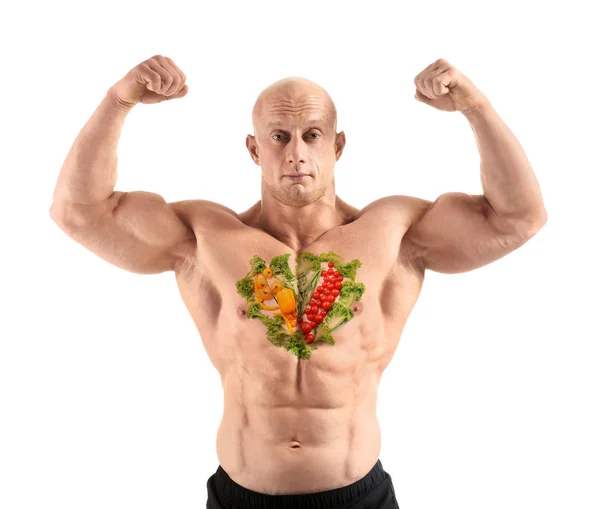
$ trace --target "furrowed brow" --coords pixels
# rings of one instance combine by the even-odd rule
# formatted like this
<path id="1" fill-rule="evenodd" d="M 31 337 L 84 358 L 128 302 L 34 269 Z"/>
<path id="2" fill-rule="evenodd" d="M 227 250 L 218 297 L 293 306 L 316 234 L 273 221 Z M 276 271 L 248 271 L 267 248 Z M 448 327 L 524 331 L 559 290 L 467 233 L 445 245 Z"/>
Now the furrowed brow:
<path id="1" fill-rule="evenodd" d="M 326 121 L 327 120 L 322 117 L 317 118 L 308 119 L 306 123 L 312 127 L 323 127 L 326 125 Z M 283 126 L 283 123 L 279 122 L 272 122 L 268 123 L 265 129 L 268 131 L 269 130 Z"/>

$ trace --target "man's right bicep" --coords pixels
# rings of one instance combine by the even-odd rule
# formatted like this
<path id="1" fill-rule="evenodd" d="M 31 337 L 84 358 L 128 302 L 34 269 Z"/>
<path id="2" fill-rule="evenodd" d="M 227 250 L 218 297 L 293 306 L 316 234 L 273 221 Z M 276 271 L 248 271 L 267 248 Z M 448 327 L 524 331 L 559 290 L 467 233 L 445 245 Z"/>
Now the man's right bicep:
<path id="1" fill-rule="evenodd" d="M 140 191 L 126 192 L 115 191 L 103 207 L 97 207 L 94 212 L 81 210 L 72 213 L 78 218 L 71 222 L 66 222 L 61 227 L 73 239 L 103 259 L 118 267 L 131 272 L 143 274 L 154 274 L 176 269 L 195 244 L 195 235 L 191 228 L 177 215 L 172 207 L 158 194 Z"/>

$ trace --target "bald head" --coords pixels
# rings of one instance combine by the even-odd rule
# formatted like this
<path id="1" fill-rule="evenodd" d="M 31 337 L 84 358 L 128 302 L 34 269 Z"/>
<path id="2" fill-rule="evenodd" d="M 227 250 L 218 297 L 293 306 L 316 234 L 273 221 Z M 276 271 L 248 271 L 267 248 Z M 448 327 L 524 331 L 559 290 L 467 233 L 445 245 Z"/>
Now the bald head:
<path id="1" fill-rule="evenodd" d="M 271 115 L 284 113 L 290 108 L 302 103 L 308 102 L 314 106 L 323 105 L 323 111 L 334 135 L 337 129 L 337 112 L 334 104 L 330 96 L 322 87 L 308 79 L 300 77 L 287 77 L 271 84 L 259 94 L 252 111 L 252 121 L 255 133 L 259 132 L 262 126 L 267 124 Z"/>

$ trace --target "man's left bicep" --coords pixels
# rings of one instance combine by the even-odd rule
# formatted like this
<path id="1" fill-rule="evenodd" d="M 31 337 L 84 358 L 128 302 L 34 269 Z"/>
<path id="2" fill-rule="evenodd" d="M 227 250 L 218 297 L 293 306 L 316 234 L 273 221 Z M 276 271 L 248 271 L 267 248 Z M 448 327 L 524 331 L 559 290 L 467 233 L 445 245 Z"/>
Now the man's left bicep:
<path id="1" fill-rule="evenodd" d="M 457 273 L 466 272 L 483 266 L 501 258 L 524 244 L 534 233 L 534 229 L 521 222 L 508 220 L 498 216 L 483 195 L 471 195 L 459 192 L 450 192 L 439 196 L 433 203 L 420 200 L 422 208 L 406 233 L 407 239 L 417 247 L 421 265 L 426 269 L 443 273 Z"/>

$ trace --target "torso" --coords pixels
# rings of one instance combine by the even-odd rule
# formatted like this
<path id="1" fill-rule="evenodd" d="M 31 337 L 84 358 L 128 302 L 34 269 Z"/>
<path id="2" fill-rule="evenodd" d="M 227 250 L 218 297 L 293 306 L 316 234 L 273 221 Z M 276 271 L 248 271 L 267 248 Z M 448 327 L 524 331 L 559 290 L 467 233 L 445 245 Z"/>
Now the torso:
<path id="1" fill-rule="evenodd" d="M 310 359 L 299 359 L 290 351 L 274 345 L 266 339 L 266 326 L 259 320 L 246 317 L 248 302 L 237 292 L 236 282 L 246 276 L 250 268 L 249 260 L 256 254 L 269 263 L 273 257 L 290 252 L 289 265 L 294 271 L 297 252 L 263 231 L 252 226 L 253 216 L 250 212 L 238 214 L 224 206 L 209 202 L 190 208 L 186 218 L 196 234 L 197 243 L 193 252 L 176 271 L 177 282 L 184 302 L 196 325 L 211 361 L 220 374 L 224 393 L 224 413 L 217 437 L 217 455 L 220 464 L 234 481 L 250 490 L 271 494 L 306 493 L 333 489 L 353 483 L 368 473 L 379 457 L 381 441 L 376 412 L 377 390 L 381 376 L 396 350 L 403 328 L 420 292 L 423 281 L 423 271 L 414 267 L 400 246 L 411 221 L 410 212 L 389 199 L 382 199 L 351 215 L 348 223 L 330 230 L 301 250 L 317 254 L 334 251 L 347 262 L 357 258 L 361 263 L 355 280 L 364 283 L 366 290 L 361 299 L 352 305 L 354 318 L 333 330 L 334 344 L 319 342 Z"/>

